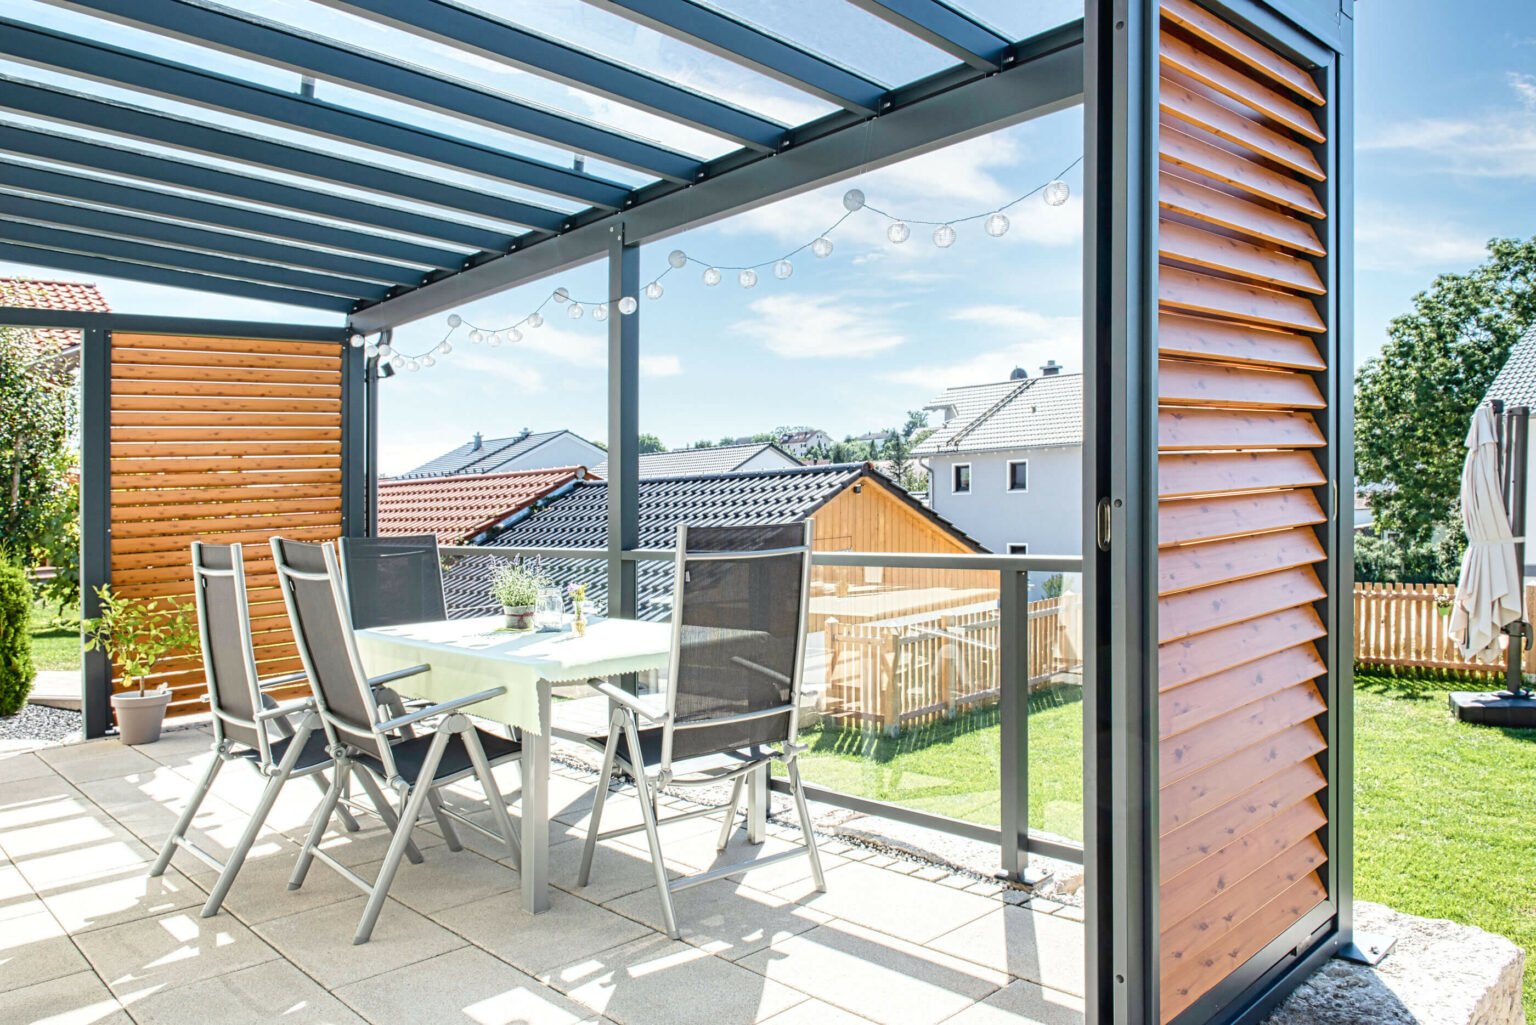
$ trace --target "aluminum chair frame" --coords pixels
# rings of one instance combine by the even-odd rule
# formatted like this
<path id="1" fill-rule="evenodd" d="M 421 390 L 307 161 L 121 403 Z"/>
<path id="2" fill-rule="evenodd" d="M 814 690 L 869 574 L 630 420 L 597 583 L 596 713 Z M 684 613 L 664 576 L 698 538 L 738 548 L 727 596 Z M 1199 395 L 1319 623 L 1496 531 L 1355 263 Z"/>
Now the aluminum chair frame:
<path id="1" fill-rule="evenodd" d="M 312 863 L 317 857 L 369 897 L 352 942 L 365 944 L 372 934 L 401 861 L 412 848 L 410 835 L 425 810 L 431 808 L 451 852 L 463 850 L 453 823 L 458 823 L 506 846 L 509 856 L 520 857 L 520 845 L 507 808 L 507 800 L 519 796 L 520 790 L 504 797 L 495 783 L 492 766 L 516 760 L 522 774 L 522 749 L 495 759 L 487 758 L 480 732 L 460 709 L 506 692 L 500 687 L 412 710 L 380 704 L 362 665 L 334 546 L 328 543 L 319 546 L 325 567 L 323 573 L 297 569 L 289 564 L 282 546 L 304 544 L 273 537 L 271 541 L 285 605 L 315 697 L 317 718 L 327 737 L 338 770 L 314 818 L 288 884 L 290 890 L 301 887 Z M 369 781 L 376 770 L 357 756 L 366 754 L 377 758 L 383 769 L 380 778 L 396 794 L 400 809 L 396 823 L 391 823 L 392 838 L 376 878 L 370 883 L 318 846 L 342 796 L 342 779 L 348 774 Z M 293 591 L 293 581 L 328 582 L 349 666 L 369 720 L 364 724 L 332 710 L 313 660 L 310 645 Z M 490 830 L 443 804 L 438 791 L 472 775 L 483 788 L 496 828 Z M 396 762 L 391 744 L 418 738 L 414 728 L 440 716 L 432 729 L 433 737 L 414 781 L 404 778 Z M 471 759 L 469 767 L 451 774 L 437 775 L 449 742 L 457 735 Z M 430 671 L 427 663 L 387 674 L 391 681 Z M 375 750 L 368 751 L 344 737 L 367 737 Z"/>
<path id="2" fill-rule="evenodd" d="M 604 680 L 589 683 L 610 701 L 609 728 L 592 813 L 585 835 L 577 887 L 588 885 L 597 842 L 644 830 L 647 836 L 666 932 L 673 940 L 680 937 L 671 893 L 804 856 L 809 858 L 816 892 L 825 892 L 826 884 L 796 757 L 806 748 L 797 743 L 800 697 L 802 692 L 814 527 L 809 519 L 804 525 L 804 543 L 793 547 L 753 551 L 687 552 L 688 525 L 677 526 L 670 665 L 674 668 L 661 712 L 656 702 L 637 697 Z M 676 669 L 680 662 L 688 562 L 695 561 L 775 557 L 798 554 L 802 560 L 794 670 L 787 704 L 745 713 L 678 723 Z M 726 865 L 669 881 L 659 837 L 659 825 L 713 814 L 717 809 L 703 808 L 660 819 L 656 803 L 659 791 L 669 786 L 704 786 L 732 780 L 732 794 L 724 810 L 716 848 L 724 852 L 733 832 L 745 782 L 753 772 L 768 773 L 776 760 L 785 766 L 805 846 L 743 863 Z M 676 731 L 724 725 L 783 715 L 788 717 L 787 739 L 780 748 L 725 771 L 696 776 L 674 774 L 673 742 Z M 642 814 L 642 824 L 604 831 L 599 826 L 616 767 L 623 770 L 634 783 Z M 647 769 L 640 741 L 641 719 L 662 729 L 662 757 L 654 773 Z M 618 753 L 618 737 L 623 732 L 628 753 L 642 764 L 635 765 Z"/>

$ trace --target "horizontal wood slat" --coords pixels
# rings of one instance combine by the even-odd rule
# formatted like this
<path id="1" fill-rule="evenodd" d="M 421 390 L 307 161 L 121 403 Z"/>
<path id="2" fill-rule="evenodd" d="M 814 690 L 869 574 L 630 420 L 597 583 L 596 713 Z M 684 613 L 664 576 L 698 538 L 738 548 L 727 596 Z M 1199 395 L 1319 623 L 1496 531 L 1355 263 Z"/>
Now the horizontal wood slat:
<path id="1" fill-rule="evenodd" d="M 182 488 L 204 486 L 231 486 L 244 479 L 254 485 L 339 483 L 341 478 L 340 469 L 308 469 L 292 471 L 257 468 L 248 468 L 238 472 L 213 472 L 199 471 L 114 474 L 111 480 L 112 488 Z"/>
<path id="2" fill-rule="evenodd" d="M 335 496 L 335 487 L 325 484 L 263 486 L 259 485 L 123 490 L 112 492 L 113 504 L 126 506 L 171 505 L 192 502 L 218 502 L 239 499 L 247 499 L 253 501 L 326 498 Z"/>
<path id="3" fill-rule="evenodd" d="M 269 413 L 242 412 L 114 411 L 110 415 L 110 426 L 205 427 L 251 426 L 256 427 L 286 426 L 299 427 L 340 427 L 341 419 L 339 413 Z"/>
<path id="4" fill-rule="evenodd" d="M 1322 544 L 1314 531 L 1305 527 L 1292 530 L 1237 537 L 1205 544 L 1197 544 L 1160 551 L 1158 570 L 1160 597 L 1223 583 L 1246 579 L 1298 566 L 1313 564 L 1326 558 Z"/>
<path id="5" fill-rule="evenodd" d="M 154 427 L 118 427 L 111 430 L 110 437 L 113 442 L 152 442 L 199 443 L 217 441 L 249 442 L 270 441 L 307 441 L 340 440 L 341 432 L 339 427 L 275 427 L 259 425 L 251 427 L 214 427 L 176 428 Z"/>
<path id="6" fill-rule="evenodd" d="M 178 380 L 118 380 L 112 385 L 114 398 L 125 396 L 203 397 L 280 399 L 285 398 L 336 401 L 337 390 L 334 382 L 265 383 L 224 381 L 212 382 L 198 382 Z"/>
<path id="7" fill-rule="evenodd" d="M 143 365 L 196 368 L 245 368 L 261 370 L 291 370 L 305 372 L 333 372 L 339 374 L 341 367 L 341 356 L 311 356 L 281 355 L 235 352 L 192 352 L 169 350 L 113 348 L 112 357 L 115 365 Z"/>
<path id="8" fill-rule="evenodd" d="M 1297 412 L 1165 407 L 1159 412 L 1159 447 L 1163 452 L 1320 447 L 1327 444 L 1321 430 L 1312 415 Z"/>
<path id="9" fill-rule="evenodd" d="M 1159 317 L 1159 349 L 1165 355 L 1201 358 L 1284 369 L 1319 371 L 1327 369 L 1313 341 L 1306 336 L 1227 321 L 1162 311 Z"/>
<path id="10" fill-rule="evenodd" d="M 1326 711 L 1326 706 L 1315 687 L 1310 683 L 1302 683 L 1255 702 L 1241 706 L 1218 718 L 1174 736 L 1161 745 L 1160 758 L 1164 785 L 1168 785 L 1183 777 L 1208 768 L 1287 728 L 1310 720 Z"/>
<path id="11" fill-rule="evenodd" d="M 1315 381 L 1306 374 L 1266 370 L 1236 366 L 1221 366 L 1195 361 L 1163 359 L 1159 364 L 1159 398 L 1162 403 L 1181 405 L 1216 406 L 1237 408 L 1320 409 L 1327 406 Z"/>
<path id="12" fill-rule="evenodd" d="M 1293 177 L 1217 144 L 1214 139 L 1188 123 L 1165 116 L 1160 121 L 1159 144 L 1160 158 L 1184 178 L 1197 181 L 1206 178 L 1312 218 L 1324 218 L 1325 211 L 1312 186 L 1303 180 Z"/>
<path id="13" fill-rule="evenodd" d="M 1216 540 L 1321 523 L 1327 519 L 1316 497 L 1310 490 L 1164 502 L 1159 514 L 1159 542 L 1165 546 Z"/>
<path id="14" fill-rule="evenodd" d="M 163 523 L 167 518 L 194 519 L 218 516 L 265 515 L 299 513 L 332 512 L 339 519 L 341 503 L 339 496 L 326 498 L 271 500 L 256 501 L 245 499 L 229 502 L 212 502 L 171 505 L 158 504 L 127 507 L 114 510 L 114 518 L 117 522 L 130 523 L 142 521 Z"/>
<path id="15" fill-rule="evenodd" d="M 276 399 L 201 397 L 178 398 L 160 395 L 153 396 L 113 394 L 111 409 L 125 411 L 148 410 L 168 412 L 210 412 L 214 413 L 255 412 L 264 415 L 300 415 L 329 414 L 340 410 L 339 398 Z"/>
<path id="16" fill-rule="evenodd" d="M 1304 682 L 1314 680 L 1326 673 L 1326 667 L 1314 645 L 1302 644 L 1164 692 L 1159 695 L 1159 738 L 1170 738 L 1243 706 Z"/>
<path id="17" fill-rule="evenodd" d="M 229 338 L 156 334 L 137 334 L 114 332 L 111 338 L 112 349 L 145 349 L 211 352 L 255 353 L 286 356 L 295 355 L 339 357 L 344 347 L 341 339 L 334 343 L 275 339 Z"/>
<path id="18" fill-rule="evenodd" d="M 1326 786 L 1326 778 L 1315 760 L 1307 759 L 1258 784 L 1255 788 L 1161 838 L 1159 868 L 1163 881 L 1175 878 L 1217 850 L 1271 820 L 1308 797 L 1318 793 Z M 1166 940 L 1172 930 L 1164 934 Z"/>
<path id="19" fill-rule="evenodd" d="M 1291 130 L 1314 142 L 1325 142 L 1326 138 L 1315 117 L 1307 108 L 1267 85 L 1261 83 L 1212 55 L 1201 51 L 1184 39 L 1169 33 L 1162 33 L 1160 39 L 1160 59 L 1162 64 L 1236 101 L 1254 112 Z"/>
<path id="20" fill-rule="evenodd" d="M 247 385 L 263 384 L 284 385 L 333 386 L 340 383 L 340 364 L 337 360 L 334 369 L 307 368 L 295 369 L 262 369 L 246 367 L 220 367 L 182 364 L 137 364 L 117 362 L 111 368 L 110 375 L 113 381 L 140 382 L 129 386 L 133 391 L 142 391 L 143 385 L 185 382 L 213 385 L 224 384 Z"/>
<path id="21" fill-rule="evenodd" d="M 1267 575 L 1215 585 L 1162 598 L 1159 602 L 1159 640 L 1164 643 L 1182 640 L 1230 625 L 1320 600 L 1327 594 L 1311 567 L 1297 567 Z"/>
<path id="22" fill-rule="evenodd" d="M 1325 289 L 1315 269 L 1305 260 L 1272 248 L 1266 248 L 1183 222 L 1163 218 L 1159 230 L 1159 248 L 1163 258 L 1237 276 L 1269 288 L 1291 288 L 1310 294 L 1323 294 Z"/>
<path id="23" fill-rule="evenodd" d="M 1306 331 L 1321 331 L 1324 325 L 1312 301 L 1305 297 L 1164 264 L 1159 271 L 1159 299 L 1164 307 L 1250 322 L 1268 326 Z"/>
<path id="24" fill-rule="evenodd" d="M 1308 605 L 1248 620 L 1163 645 L 1159 653 L 1160 689 L 1166 691 L 1233 668 L 1324 636 L 1326 631 L 1315 609 Z"/>
<path id="25" fill-rule="evenodd" d="M 1165 498 L 1180 498 L 1211 494 L 1262 491 L 1319 486 L 1327 481 L 1313 454 L 1304 450 L 1181 454 L 1164 454 L 1159 461 L 1159 494 Z"/>
<path id="26" fill-rule="evenodd" d="M 1233 27 L 1189 0 L 1163 0 L 1161 5 L 1163 17 L 1177 25 L 1214 49 L 1232 58 L 1241 65 L 1319 106 L 1325 104 L 1325 97 L 1310 75 L 1303 69 L 1245 33 Z"/>
<path id="27" fill-rule="evenodd" d="M 1319 257 L 1327 255 L 1315 230 L 1305 221 L 1164 170 L 1159 177 L 1159 204 L 1165 209 L 1260 240 Z"/>
<path id="28" fill-rule="evenodd" d="M 1184 82 L 1178 73 L 1165 71 L 1159 83 L 1160 108 L 1175 118 L 1192 124 L 1250 152 L 1315 181 L 1324 181 L 1326 176 L 1310 150 L 1295 138 L 1267 128 L 1256 121 L 1201 95 Z"/>
<path id="29" fill-rule="evenodd" d="M 1256 781 L 1272 778 L 1295 765 L 1311 759 L 1325 749 L 1326 745 L 1315 720 L 1308 720 L 1253 746 L 1212 768 L 1186 777 L 1162 789 L 1159 796 L 1160 835 L 1165 835 L 1185 824 L 1213 811 L 1249 790 Z"/>
<path id="30" fill-rule="evenodd" d="M 195 531 L 183 538 L 152 537 L 125 539 L 114 539 L 111 545 L 111 555 L 114 560 L 121 555 L 153 553 L 178 553 L 189 550 L 191 541 L 205 541 L 211 543 L 240 543 L 250 545 L 266 544 L 272 535 L 270 530 L 210 530 Z M 308 528 L 290 528 L 283 530 L 283 536 L 295 540 L 316 541 L 333 540 L 339 535 L 333 526 Z"/>
<path id="31" fill-rule="evenodd" d="M 223 531 L 243 532 L 253 530 L 277 531 L 286 528 L 314 528 L 330 526 L 339 529 L 340 513 L 319 512 L 265 515 L 247 514 L 222 518 L 185 518 L 170 522 L 159 521 L 145 522 L 119 522 L 114 525 L 114 537 L 126 540 L 149 537 L 180 536 L 191 533 L 200 535 Z"/>
<path id="32" fill-rule="evenodd" d="M 113 458 L 164 458 L 168 456 L 176 458 L 223 455 L 233 457 L 243 456 L 292 454 L 302 456 L 341 456 L 340 441 L 302 441 L 198 442 L 190 441 L 174 443 L 174 450 L 168 449 L 164 442 L 130 442 L 113 440 L 109 449 Z"/>
<path id="33" fill-rule="evenodd" d="M 225 459 L 201 457 L 176 457 L 173 451 L 167 450 L 164 457 L 154 458 L 114 459 L 111 464 L 113 481 L 121 479 L 134 486 L 144 482 L 134 480 L 135 475 L 176 474 L 223 474 L 228 479 L 252 471 L 326 470 L 341 467 L 340 454 L 306 454 L 300 455 L 233 457 Z"/>

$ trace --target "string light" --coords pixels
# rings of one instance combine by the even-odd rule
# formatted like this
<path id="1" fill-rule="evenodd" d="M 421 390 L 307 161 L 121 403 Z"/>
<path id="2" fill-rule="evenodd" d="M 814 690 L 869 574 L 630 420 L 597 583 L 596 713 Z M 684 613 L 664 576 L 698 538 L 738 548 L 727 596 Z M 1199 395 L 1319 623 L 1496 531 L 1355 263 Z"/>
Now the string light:
<path id="1" fill-rule="evenodd" d="M 1006 212 L 1037 194 L 1048 207 L 1058 208 L 1070 201 L 1071 189 L 1063 177 L 1083 161 L 1080 156 L 1047 182 L 998 207 L 972 215 L 939 221 L 899 217 L 870 203 L 862 189 L 850 188 L 842 197 L 843 214 L 830 225 L 807 242 L 778 257 L 748 265 L 715 264 L 693 257 L 680 248 L 668 252 L 666 269 L 643 287 L 645 297 L 658 301 L 666 293 L 661 279 L 691 263 L 701 267 L 703 284 L 712 288 L 722 282 L 725 271 L 735 271 L 740 288 L 752 289 L 760 282 L 759 270 L 770 268 L 776 280 L 788 280 L 794 273 L 793 258 L 807 249 L 817 259 L 828 259 L 836 249 L 831 236 L 848 218 L 865 211 L 886 220 L 886 239 L 893 245 L 909 242 L 913 224 L 932 229 L 931 239 L 937 248 L 950 249 L 959 239 L 957 227 L 979 219 L 986 237 L 1001 238 L 1012 228 Z M 579 321 L 590 306 L 593 320 L 605 323 L 611 316 L 610 306 L 622 316 L 632 316 L 639 306 L 635 295 L 623 295 L 591 300 L 576 300 L 564 286 L 555 288 L 527 316 L 507 326 L 491 329 L 467 324 L 459 313 L 447 315 L 448 334 L 426 352 L 410 357 L 393 349 L 389 330 L 371 338 L 358 332 L 348 336 L 351 347 L 363 349 L 366 359 L 387 361 L 394 368 L 413 370 L 432 367 L 454 350 L 449 337 L 467 325 L 470 342 L 494 347 L 523 341 L 523 328 L 538 329 L 546 322 L 542 312 L 551 302 L 566 306 L 567 318 Z"/>

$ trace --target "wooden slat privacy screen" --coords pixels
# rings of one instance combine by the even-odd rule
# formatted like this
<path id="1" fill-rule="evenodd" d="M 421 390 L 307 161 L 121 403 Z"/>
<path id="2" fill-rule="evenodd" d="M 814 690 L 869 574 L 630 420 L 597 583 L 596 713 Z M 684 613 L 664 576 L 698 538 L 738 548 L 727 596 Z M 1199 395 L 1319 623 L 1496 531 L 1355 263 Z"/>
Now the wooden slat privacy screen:
<path id="1" fill-rule="evenodd" d="M 110 405 L 110 543 L 112 589 L 123 596 L 177 600 L 191 612 L 194 603 L 189 546 L 195 540 L 220 543 L 243 542 L 258 667 L 263 676 L 300 669 L 267 546 L 271 534 L 325 541 L 339 536 L 342 522 L 342 360 L 339 345 L 324 342 L 115 333 L 111 338 Z M 173 693 L 170 715 L 201 712 L 205 683 L 199 658 L 169 658 L 151 684 L 168 683 Z"/>
<path id="2" fill-rule="evenodd" d="M 1175 1019 L 1327 898 L 1321 830 L 1326 826 L 1323 715 L 1329 710 L 1317 682 L 1328 670 L 1318 646 L 1327 631 L 1315 603 L 1326 598 L 1326 548 L 1313 528 L 1327 519 L 1316 489 L 1329 483 L 1319 459 L 1327 401 L 1312 374 L 1327 370 L 1314 336 L 1327 330 L 1321 222 L 1327 211 L 1317 185 L 1326 179 L 1314 145 L 1324 143 L 1321 93 L 1307 72 L 1189 0 L 1163 0 L 1160 42 L 1159 497 L 1159 903 L 1161 1020 Z"/>

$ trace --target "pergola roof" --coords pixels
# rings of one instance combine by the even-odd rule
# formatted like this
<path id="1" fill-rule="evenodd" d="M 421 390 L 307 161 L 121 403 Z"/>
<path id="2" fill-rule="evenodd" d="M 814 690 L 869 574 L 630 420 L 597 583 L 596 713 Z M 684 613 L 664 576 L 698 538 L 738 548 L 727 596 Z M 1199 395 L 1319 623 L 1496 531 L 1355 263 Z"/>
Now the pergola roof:
<path id="1" fill-rule="evenodd" d="M 997 127 L 998 111 L 972 96 L 955 118 L 955 90 L 999 76 L 1022 88 L 1020 68 L 1072 51 L 1043 71 L 1057 90 L 1004 105 L 1005 114 L 1074 103 L 1081 92 L 1081 22 L 1016 39 L 945 0 L 834 0 L 807 18 L 745 7 L 782 23 L 776 33 L 737 16 L 734 0 L 596 0 L 523 8 L 512 18 L 457 0 L 313 0 L 296 6 L 264 2 L 228 7 L 201 0 L 23 0 L 0 21 L 0 259 L 356 314 L 363 329 L 398 323 L 602 253 L 590 228 L 662 204 L 643 225 L 649 238 L 815 184 L 855 163 L 826 148 L 839 135 L 857 134 L 870 166 L 943 140 Z M 945 126 L 925 133 L 854 131 L 917 109 Z M 598 39 L 577 45 L 565 23 L 598 25 Z M 848 41 L 827 28 L 856 21 L 864 38 Z M 884 81 L 872 64 L 909 69 L 900 81 Z"/>

